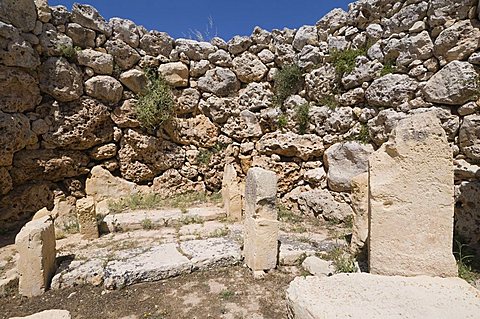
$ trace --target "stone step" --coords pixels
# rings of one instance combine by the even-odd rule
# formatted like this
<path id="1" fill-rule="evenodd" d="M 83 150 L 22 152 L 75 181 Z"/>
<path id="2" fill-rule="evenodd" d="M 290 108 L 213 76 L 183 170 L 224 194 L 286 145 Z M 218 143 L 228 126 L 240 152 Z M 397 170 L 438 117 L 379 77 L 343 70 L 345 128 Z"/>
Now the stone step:
<path id="1" fill-rule="evenodd" d="M 353 274 L 339 274 L 329 277 L 297 277 L 290 285 L 287 291 L 287 302 L 291 317 L 297 319 L 334 319 L 339 318 L 364 319 L 478 319 L 480 315 L 480 292 L 461 279 L 420 276 L 416 277 L 403 277 L 397 276 L 391 277 L 361 273 Z"/>
<path id="2" fill-rule="evenodd" d="M 224 218 L 227 216 L 221 207 L 200 207 L 190 208 L 185 212 L 180 209 L 148 210 L 140 210 L 107 215 L 103 220 L 109 232 L 135 230 L 149 228 L 153 228 L 177 226 L 194 223 L 200 223 Z"/>

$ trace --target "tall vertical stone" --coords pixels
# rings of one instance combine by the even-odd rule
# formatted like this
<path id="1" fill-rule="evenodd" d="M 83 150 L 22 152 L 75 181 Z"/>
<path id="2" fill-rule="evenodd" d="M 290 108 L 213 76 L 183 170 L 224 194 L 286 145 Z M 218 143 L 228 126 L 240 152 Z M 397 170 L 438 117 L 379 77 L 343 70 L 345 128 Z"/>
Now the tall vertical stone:
<path id="1" fill-rule="evenodd" d="M 352 207 L 354 212 L 351 245 L 352 251 L 357 253 L 361 251 L 363 252 L 365 243 L 368 237 L 368 173 L 363 173 L 352 178 L 351 184 L 352 196 L 351 195 Z"/>
<path id="2" fill-rule="evenodd" d="M 56 252 L 55 245 L 55 235 L 53 222 L 48 215 L 40 219 L 31 221 L 25 225 L 17 235 L 15 241 L 17 250 L 19 254 L 19 258 L 17 262 L 17 268 L 19 275 L 19 294 L 23 296 L 30 297 L 43 294 L 48 287 L 51 279 L 54 274 L 56 266 L 55 263 Z"/>
<path id="3" fill-rule="evenodd" d="M 412 276 L 419 275 L 444 276 L 457 276 L 457 268 L 452 252 L 454 201 L 454 178 L 452 158 L 452 152 L 447 141 L 446 135 L 435 115 L 431 113 L 414 114 L 400 121 L 389 140 L 369 158 L 369 262 L 370 272 L 375 274 Z"/>
<path id="4" fill-rule="evenodd" d="M 95 202 L 93 197 L 88 197 L 77 200 L 76 204 L 77 216 L 77 221 L 78 219 L 80 233 L 82 234 L 85 239 L 95 239 L 99 237 L 98 225 L 96 215 Z"/>
<path id="5" fill-rule="evenodd" d="M 237 179 L 237 173 L 233 164 L 226 164 L 224 170 L 223 178 L 222 183 L 222 196 L 225 210 L 228 218 L 234 221 L 242 221 L 242 202 L 241 189 Z"/>
<path id="6" fill-rule="evenodd" d="M 276 196 L 278 179 L 275 173 L 261 168 L 251 168 L 247 174 L 245 190 L 245 208 L 244 235 L 244 255 L 247 266 L 254 271 L 268 270 L 275 268 L 277 264 L 278 248 L 278 240 L 279 224 L 277 218 Z"/>

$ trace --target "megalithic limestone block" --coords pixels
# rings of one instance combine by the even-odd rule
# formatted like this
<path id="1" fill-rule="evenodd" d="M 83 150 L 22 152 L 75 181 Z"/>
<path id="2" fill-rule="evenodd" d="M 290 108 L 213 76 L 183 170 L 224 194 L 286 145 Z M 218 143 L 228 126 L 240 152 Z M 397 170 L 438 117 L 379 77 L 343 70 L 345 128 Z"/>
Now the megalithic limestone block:
<path id="1" fill-rule="evenodd" d="M 233 164 L 226 164 L 224 169 L 224 173 L 222 183 L 222 196 L 225 210 L 228 218 L 235 221 L 242 221 L 242 195 L 240 186 L 237 180 L 237 173 Z"/>
<path id="2" fill-rule="evenodd" d="M 55 236 L 53 221 L 48 215 L 40 219 L 31 221 L 25 225 L 17 235 L 15 241 L 17 250 L 19 254 L 19 258 L 17 262 L 17 268 L 19 275 L 19 293 L 23 296 L 30 297 L 43 294 L 48 287 L 51 279 L 55 272 L 56 268 L 55 259 L 56 255 Z"/>
<path id="3" fill-rule="evenodd" d="M 454 176 L 452 154 L 446 135 L 435 115 L 429 112 L 410 116 L 399 122 L 389 141 L 369 158 L 369 271 L 374 274 L 411 276 L 420 275 L 443 276 L 457 276 L 456 262 L 452 253 L 454 202 Z"/>
<path id="4" fill-rule="evenodd" d="M 77 221 L 78 219 L 80 233 L 82 234 L 85 239 L 95 239 L 99 237 L 98 225 L 97 222 L 95 205 L 95 201 L 93 197 L 88 197 L 77 200 L 76 204 L 77 216 Z"/>
<path id="5" fill-rule="evenodd" d="M 276 267 L 278 258 L 278 243 L 279 223 L 277 219 L 276 197 L 277 187 L 277 177 L 274 172 L 268 171 L 261 168 L 253 168 L 248 171 L 246 180 L 245 191 L 245 209 L 246 217 L 244 223 L 244 251 L 245 261 L 248 267 L 254 271 L 268 270 Z"/>
<path id="6" fill-rule="evenodd" d="M 363 249 L 368 236 L 368 171 L 367 173 L 363 173 L 354 177 L 351 182 L 352 194 L 352 207 L 354 212 L 351 245 L 352 252 L 358 252 Z"/>

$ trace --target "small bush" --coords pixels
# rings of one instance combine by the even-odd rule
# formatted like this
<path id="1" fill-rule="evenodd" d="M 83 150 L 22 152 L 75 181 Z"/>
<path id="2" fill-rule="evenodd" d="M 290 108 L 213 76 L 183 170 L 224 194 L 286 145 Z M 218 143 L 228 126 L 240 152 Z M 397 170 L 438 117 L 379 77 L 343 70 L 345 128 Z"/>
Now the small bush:
<path id="1" fill-rule="evenodd" d="M 298 92 L 302 88 L 303 84 L 303 76 L 301 68 L 298 65 L 293 64 L 285 66 L 277 72 L 274 78 L 275 102 L 279 107 L 283 107 L 283 102 L 290 96 Z"/>
<path id="2" fill-rule="evenodd" d="M 73 47 L 74 46 L 62 45 L 58 45 L 57 48 L 58 52 L 59 50 L 61 55 L 70 61 L 71 61 L 76 59 L 78 51 L 81 51 L 81 48 L 77 46 Z"/>
<path id="3" fill-rule="evenodd" d="M 368 127 L 367 124 L 363 123 L 361 123 L 360 129 L 359 133 L 350 137 L 349 140 L 354 141 L 356 141 L 362 144 L 368 144 L 372 141 L 371 140 Z"/>
<path id="4" fill-rule="evenodd" d="M 335 96 L 331 95 L 327 95 L 329 96 L 325 96 L 319 101 L 321 105 L 326 106 L 333 110 L 339 106 L 339 104 L 336 99 Z"/>
<path id="5" fill-rule="evenodd" d="M 200 149 L 200 150 L 197 156 L 197 162 L 200 164 L 208 165 L 210 162 L 213 155 L 221 152 L 228 146 L 221 143 L 217 143 L 210 149 Z"/>
<path id="6" fill-rule="evenodd" d="M 328 252 L 325 256 L 323 256 L 324 259 L 332 261 L 335 268 L 335 273 L 353 273 L 357 271 L 357 267 L 355 266 L 354 259 L 351 255 L 347 254 L 342 248 L 337 247 L 332 250 Z"/>
<path id="7" fill-rule="evenodd" d="M 141 224 L 143 229 L 148 230 L 154 229 L 153 228 L 153 223 L 150 219 L 146 218 L 142 220 Z"/>
<path id="8" fill-rule="evenodd" d="M 381 72 L 381 76 L 385 76 L 385 75 L 394 73 L 396 68 L 395 66 L 395 62 L 393 61 L 386 61 Z"/>
<path id="9" fill-rule="evenodd" d="M 136 108 L 135 108 L 137 119 L 141 122 L 144 127 L 155 130 L 159 128 L 173 116 L 174 110 L 174 97 L 171 88 L 162 76 L 149 75 L 149 83 L 144 91 L 140 95 L 136 104 Z"/>
<path id="10" fill-rule="evenodd" d="M 355 61 L 357 57 L 361 56 L 365 56 L 367 51 L 365 47 L 360 49 L 348 49 L 341 51 L 336 50 L 332 52 L 331 56 L 333 64 L 337 73 L 337 75 L 342 76 L 349 73 L 353 71 L 355 67 Z"/>
<path id="11" fill-rule="evenodd" d="M 277 121 L 277 127 L 281 129 L 285 128 L 288 124 L 288 118 L 286 114 L 282 114 L 278 116 Z"/>
<path id="12" fill-rule="evenodd" d="M 310 108 L 308 103 L 304 103 L 306 104 L 299 105 L 296 110 L 296 115 L 295 117 L 299 132 L 301 135 L 306 134 L 309 127 L 310 121 L 309 114 Z"/>

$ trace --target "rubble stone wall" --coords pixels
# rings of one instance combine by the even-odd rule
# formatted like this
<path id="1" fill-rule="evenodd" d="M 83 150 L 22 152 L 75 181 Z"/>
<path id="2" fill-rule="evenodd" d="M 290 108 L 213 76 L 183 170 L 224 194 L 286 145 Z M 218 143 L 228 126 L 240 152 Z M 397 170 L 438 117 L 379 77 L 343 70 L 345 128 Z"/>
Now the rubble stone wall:
<path id="1" fill-rule="evenodd" d="M 368 154 L 382 145 L 399 119 L 418 112 L 434 111 L 443 124 L 454 155 L 456 168 L 456 224 L 457 232 L 478 246 L 480 235 L 479 191 L 480 129 L 479 97 L 480 31 L 478 0 L 361 0 L 350 5 L 348 12 L 337 8 L 319 20 L 315 26 L 269 31 L 256 27 L 250 36 L 237 36 L 228 41 L 214 37 L 209 43 L 186 39 L 174 39 L 164 32 L 149 31 L 127 19 L 112 18 L 107 22 L 94 7 L 76 4 L 70 12 L 63 6 L 50 7 L 46 0 L 4 0 L 0 6 L 0 226 L 6 229 L 18 221 L 26 220 L 39 209 L 52 206 L 55 198 L 62 196 L 70 202 L 85 196 L 85 179 L 93 167 L 101 165 L 117 176 L 136 183 L 152 185 L 157 192 L 167 192 L 172 184 L 177 192 L 192 189 L 216 190 L 220 189 L 224 164 L 233 162 L 239 176 L 244 177 L 249 167 L 259 166 L 279 174 L 279 196 L 310 213 L 340 220 L 351 213 L 350 200 L 351 178 L 366 171 Z M 148 82 L 144 70 L 156 68 L 173 87 L 176 101 L 176 118 L 161 129 L 153 131 L 141 127 L 134 114 L 135 99 Z M 298 93 L 287 98 L 281 107 L 275 101 L 274 78 L 278 70 L 291 63 L 302 68 L 304 83 Z M 335 57 L 349 49 L 356 54 L 354 69 L 339 73 Z M 307 126 L 299 129 L 296 119 L 296 108 L 309 105 Z M 358 143 L 369 139 L 368 145 Z"/>

